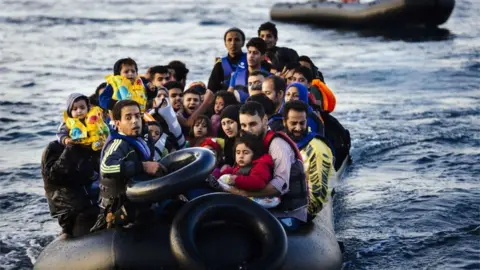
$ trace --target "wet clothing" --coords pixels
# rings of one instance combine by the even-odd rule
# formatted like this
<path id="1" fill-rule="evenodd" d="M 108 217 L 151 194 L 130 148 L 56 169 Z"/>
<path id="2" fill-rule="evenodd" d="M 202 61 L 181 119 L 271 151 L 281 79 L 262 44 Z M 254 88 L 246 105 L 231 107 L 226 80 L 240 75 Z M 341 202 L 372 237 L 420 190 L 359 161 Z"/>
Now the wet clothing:
<path id="1" fill-rule="evenodd" d="M 46 148 L 42 156 L 41 168 L 45 191 L 51 215 L 57 218 L 64 232 L 70 235 L 79 236 L 88 233 L 90 227 L 94 224 L 98 209 L 96 202 L 96 198 L 92 196 L 91 184 L 98 179 L 99 154 L 84 146 L 74 145 L 63 146 L 58 141 L 52 141 Z"/>
<path id="2" fill-rule="evenodd" d="M 226 169 L 222 172 L 222 175 L 227 174 L 231 174 L 237 176 L 235 180 L 235 186 L 243 190 L 252 191 L 263 189 L 269 183 L 272 178 L 272 173 L 274 164 L 272 158 L 269 154 L 265 154 L 260 157 L 252 161 L 252 164 L 244 167 L 239 167 L 238 165 L 232 168 L 231 167 Z"/>
<path id="3" fill-rule="evenodd" d="M 266 55 L 270 60 L 273 66 L 279 71 L 283 69 L 285 65 L 291 62 L 298 62 L 298 58 L 299 58 L 298 54 L 295 50 L 285 47 L 280 47 L 274 46 L 274 47 L 268 50 L 267 49 Z"/>

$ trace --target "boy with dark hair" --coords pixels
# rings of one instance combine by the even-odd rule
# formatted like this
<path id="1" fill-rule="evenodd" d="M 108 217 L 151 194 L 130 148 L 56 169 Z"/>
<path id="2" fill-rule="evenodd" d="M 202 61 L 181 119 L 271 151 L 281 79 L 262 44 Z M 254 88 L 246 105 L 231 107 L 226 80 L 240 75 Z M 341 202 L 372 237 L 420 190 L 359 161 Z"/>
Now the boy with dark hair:
<path id="1" fill-rule="evenodd" d="M 298 55 L 296 51 L 292 49 L 284 47 L 278 47 L 276 46 L 278 39 L 278 33 L 275 23 L 267 22 L 259 26 L 257 33 L 259 35 L 257 36 L 263 39 L 266 43 L 267 48 L 266 55 L 270 62 L 277 70 L 282 71 L 286 63 L 293 62 L 298 62 Z"/>
<path id="2" fill-rule="evenodd" d="M 229 91 L 234 92 L 234 87 L 238 85 L 245 85 L 249 84 L 249 77 L 253 72 L 257 72 L 255 76 L 261 75 L 264 80 L 265 76 L 261 73 L 256 71 L 262 71 L 269 75 L 270 73 L 271 65 L 264 61 L 264 56 L 266 48 L 265 42 L 259 38 L 252 38 L 247 44 L 247 56 L 248 68 L 238 68 L 232 75 L 230 82 Z M 240 102 L 246 99 L 240 95 Z"/>
<path id="3" fill-rule="evenodd" d="M 301 84 L 308 88 L 310 94 L 310 98 L 316 106 L 320 108 L 320 111 L 332 112 L 334 110 L 336 103 L 336 98 L 332 91 L 327 87 L 324 83 L 317 79 L 314 80 L 312 71 L 308 67 L 300 66 L 295 69 L 293 73 L 293 81 Z"/>
<path id="4" fill-rule="evenodd" d="M 171 61 L 168 65 L 168 67 L 172 73 L 173 70 L 173 75 L 176 81 L 181 83 L 184 85 L 186 84 L 187 74 L 189 73 L 189 69 L 187 69 L 186 64 L 182 62 L 177 60 L 173 60 L 175 61 Z"/>
<path id="5" fill-rule="evenodd" d="M 113 75 L 106 76 L 106 80 L 108 84 L 101 95 L 99 97 L 99 102 L 101 107 L 106 110 L 111 110 L 118 100 L 135 100 L 139 105 L 142 113 L 146 111 L 148 101 L 156 97 L 156 87 L 141 78 L 138 74 L 138 69 L 137 64 L 132 58 L 124 58 L 119 60 L 114 64 Z"/>
<path id="6" fill-rule="evenodd" d="M 170 72 L 168 66 L 155 66 L 150 68 L 148 74 L 149 79 L 154 86 L 159 87 L 163 86 L 170 81 Z"/>

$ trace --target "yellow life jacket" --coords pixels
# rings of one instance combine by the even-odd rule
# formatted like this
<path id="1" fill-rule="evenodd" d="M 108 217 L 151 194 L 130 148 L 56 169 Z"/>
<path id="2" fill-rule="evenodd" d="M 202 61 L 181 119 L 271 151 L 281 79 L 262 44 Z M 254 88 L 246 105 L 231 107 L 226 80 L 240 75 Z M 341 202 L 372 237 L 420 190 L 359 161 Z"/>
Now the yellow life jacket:
<path id="1" fill-rule="evenodd" d="M 300 150 L 304 163 L 304 167 L 307 180 L 309 187 L 309 198 L 308 213 L 313 216 L 317 215 L 321 211 L 323 206 L 328 200 L 328 194 L 330 193 L 329 184 L 330 179 L 334 173 L 333 156 L 331 149 L 321 140 L 317 138 L 313 138 L 304 148 Z"/>
<path id="2" fill-rule="evenodd" d="M 64 121 L 69 131 L 69 136 L 76 144 L 90 145 L 95 152 L 101 150 L 106 140 L 109 135 L 109 128 L 105 123 L 102 117 L 103 113 L 102 109 L 96 106 L 92 106 L 85 118 L 85 123 L 78 118 L 69 117 L 66 111 L 64 113 Z"/>
<path id="3" fill-rule="evenodd" d="M 136 78 L 134 83 L 132 84 L 130 80 L 123 76 L 117 75 L 109 75 L 105 77 L 107 83 L 112 86 L 113 90 L 112 98 L 115 100 L 134 100 L 140 105 L 140 109 L 141 113 L 145 113 L 147 102 L 146 90 L 144 86 L 143 82 L 140 77 Z"/>

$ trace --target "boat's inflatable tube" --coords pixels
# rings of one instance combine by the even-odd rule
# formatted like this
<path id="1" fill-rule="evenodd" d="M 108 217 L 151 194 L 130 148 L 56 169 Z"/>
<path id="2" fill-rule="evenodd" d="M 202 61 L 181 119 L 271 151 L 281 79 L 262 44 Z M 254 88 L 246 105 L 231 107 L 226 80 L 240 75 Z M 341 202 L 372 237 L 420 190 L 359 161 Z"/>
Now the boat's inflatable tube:
<path id="1" fill-rule="evenodd" d="M 172 226 L 166 222 L 161 222 L 142 227 L 137 227 L 126 229 L 110 229 L 75 239 L 57 239 L 46 247 L 37 259 L 34 269 L 197 269 L 338 269 L 342 268 L 342 255 L 333 230 L 332 206 L 331 201 L 327 203 L 312 224 L 298 232 L 288 234 L 286 244 L 284 231 L 266 210 L 249 200 L 230 194 L 215 193 L 202 196 L 188 203 L 181 209 Z"/>
<path id="2" fill-rule="evenodd" d="M 455 4 L 455 0 L 378 0 L 373 2 L 363 3 L 353 3 L 343 4 L 338 2 L 322 1 L 312 1 L 304 3 L 277 3 L 271 9 L 270 15 L 273 20 L 309 23 L 325 26 L 336 27 L 372 27 L 379 28 L 418 25 L 436 26 L 445 23 L 451 14 Z"/>
<path id="3" fill-rule="evenodd" d="M 183 269 L 229 269 L 280 269 L 285 259 L 287 251 L 287 237 L 279 221 L 270 213 L 247 198 L 226 193 L 202 196 L 183 207 L 174 219 L 170 235 L 172 251 Z M 237 261 L 225 261 L 216 256 L 210 260 L 206 260 L 201 248 L 198 244 L 198 235 L 205 224 L 221 222 L 221 226 L 242 227 L 252 235 L 255 242 L 259 242 L 254 248 L 258 253 L 250 260 L 245 262 L 245 258 L 241 258 Z M 235 248 L 231 250 L 236 253 Z"/>
<path id="4" fill-rule="evenodd" d="M 171 153 L 159 161 L 166 167 L 169 173 L 161 177 L 149 180 L 145 180 L 138 178 L 132 180 L 127 187 L 126 194 L 129 199 L 134 202 L 157 202 L 170 196 L 178 194 L 201 185 L 214 169 L 216 161 L 214 154 L 209 150 L 205 148 L 195 147 L 184 149 Z"/>

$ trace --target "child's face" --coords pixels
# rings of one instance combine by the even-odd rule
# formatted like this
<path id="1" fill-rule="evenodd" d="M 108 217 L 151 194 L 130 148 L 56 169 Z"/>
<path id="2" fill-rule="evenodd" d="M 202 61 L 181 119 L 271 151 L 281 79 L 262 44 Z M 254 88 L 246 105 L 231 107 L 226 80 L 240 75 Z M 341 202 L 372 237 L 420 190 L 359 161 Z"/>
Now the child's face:
<path id="1" fill-rule="evenodd" d="M 150 137 L 151 137 L 154 142 L 157 142 L 159 139 L 161 134 L 161 130 L 160 127 L 153 125 L 148 127 Z"/>
<path id="2" fill-rule="evenodd" d="M 215 114 L 219 115 L 223 109 L 225 105 L 224 102 L 224 101 L 222 97 L 218 97 L 215 99 L 215 103 L 214 108 Z"/>
<path id="3" fill-rule="evenodd" d="M 207 136 L 208 131 L 207 129 L 207 125 L 204 120 L 195 122 L 194 127 L 194 137 L 198 138 Z"/>
<path id="4" fill-rule="evenodd" d="M 120 75 L 128 79 L 133 83 L 137 76 L 138 75 L 134 65 L 122 65 L 120 72 Z"/>
<path id="5" fill-rule="evenodd" d="M 243 167 L 247 165 L 251 164 L 253 156 L 253 151 L 244 144 L 238 144 L 236 148 L 236 164 L 237 162 L 238 166 Z"/>
<path id="6" fill-rule="evenodd" d="M 200 96 L 195 94 L 189 93 L 188 93 L 184 95 L 183 100 L 183 105 L 184 109 L 187 113 L 191 115 L 198 107 L 200 103 Z"/>
<path id="7" fill-rule="evenodd" d="M 82 100 L 75 101 L 72 106 L 71 114 L 73 118 L 85 119 L 83 118 L 85 118 L 88 111 L 88 108 L 87 103 L 84 99 L 80 99 Z"/>

